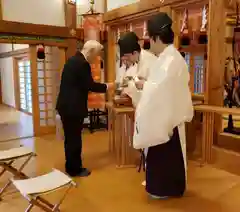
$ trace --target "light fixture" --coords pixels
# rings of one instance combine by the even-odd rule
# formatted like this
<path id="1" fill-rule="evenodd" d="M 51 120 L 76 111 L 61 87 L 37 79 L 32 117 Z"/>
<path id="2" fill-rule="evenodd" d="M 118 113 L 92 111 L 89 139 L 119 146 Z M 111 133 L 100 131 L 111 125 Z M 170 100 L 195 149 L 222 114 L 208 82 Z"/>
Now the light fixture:
<path id="1" fill-rule="evenodd" d="M 70 4 L 74 4 L 75 5 L 76 4 L 76 0 L 68 0 L 69 5 Z"/>

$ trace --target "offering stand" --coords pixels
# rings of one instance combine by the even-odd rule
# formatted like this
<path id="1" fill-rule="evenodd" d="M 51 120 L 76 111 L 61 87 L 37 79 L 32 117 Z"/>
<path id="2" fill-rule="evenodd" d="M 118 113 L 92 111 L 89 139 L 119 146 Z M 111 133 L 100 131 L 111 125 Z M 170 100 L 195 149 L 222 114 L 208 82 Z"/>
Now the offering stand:
<path id="1" fill-rule="evenodd" d="M 139 160 L 140 156 L 139 152 L 133 148 L 133 142 L 134 120 L 134 108 L 130 106 L 119 106 L 109 101 L 106 105 L 108 111 L 108 115 L 109 121 L 108 120 L 109 139 L 109 152 L 113 154 L 115 158 L 117 168 L 121 168 L 136 167 Z"/>

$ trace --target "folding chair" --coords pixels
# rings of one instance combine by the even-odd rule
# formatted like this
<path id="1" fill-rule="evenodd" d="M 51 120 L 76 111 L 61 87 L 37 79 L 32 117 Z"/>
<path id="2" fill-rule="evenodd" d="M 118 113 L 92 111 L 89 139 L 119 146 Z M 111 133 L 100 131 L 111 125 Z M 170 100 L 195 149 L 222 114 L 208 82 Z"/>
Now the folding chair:
<path id="1" fill-rule="evenodd" d="M 32 150 L 25 147 L 19 147 L 17 148 L 13 148 L 8 150 L 0 151 L 0 167 L 4 168 L 3 169 L 0 173 L 0 177 L 7 171 L 13 174 L 15 178 L 24 179 L 28 178 L 22 171 L 23 169 L 28 163 L 33 156 L 36 156 L 36 154 L 32 152 Z M 13 163 L 20 158 L 26 158 L 26 159 L 22 165 L 18 168 L 13 167 Z M 0 189 L 0 200 L 3 193 L 11 184 L 12 183 L 11 180 L 8 180 L 8 181 L 4 187 Z"/>
<path id="2" fill-rule="evenodd" d="M 60 210 L 59 208 L 66 196 L 70 189 L 74 186 L 76 187 L 76 183 L 69 177 L 63 173 L 58 170 L 53 170 L 53 171 L 47 174 L 38 177 L 26 179 L 24 180 L 12 180 L 12 181 L 15 186 L 25 198 L 29 201 L 29 205 L 25 211 L 26 212 L 27 212 L 31 211 L 34 206 L 36 206 L 47 212 L 59 212 Z M 42 196 L 53 192 L 59 189 L 64 189 L 62 188 L 66 188 L 66 190 L 64 194 L 57 204 L 52 204 L 42 197 Z"/>

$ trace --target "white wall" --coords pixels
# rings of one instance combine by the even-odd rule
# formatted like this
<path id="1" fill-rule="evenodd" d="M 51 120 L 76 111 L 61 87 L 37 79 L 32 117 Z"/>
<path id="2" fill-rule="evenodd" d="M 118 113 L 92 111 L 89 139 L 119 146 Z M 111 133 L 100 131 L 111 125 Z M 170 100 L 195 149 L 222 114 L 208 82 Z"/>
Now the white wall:
<path id="1" fill-rule="evenodd" d="M 139 2 L 141 0 L 120 0 L 122 1 L 118 0 L 107 0 L 107 9 L 108 11 L 124 6 L 135 3 Z"/>
<path id="2" fill-rule="evenodd" d="M 11 57 L 7 57 L 9 58 L 1 58 L 0 61 L 0 73 L 1 77 L 2 95 L 2 102 L 7 105 L 14 107 L 15 107 L 15 98 L 14 87 L 13 62 L 13 58 Z M 12 51 L 12 44 L 0 44 L 0 53 L 2 53 Z M 15 50 L 27 48 L 30 46 L 27 44 L 14 44 L 13 47 L 14 51 Z"/>
<path id="3" fill-rule="evenodd" d="M 38 24 L 50 25 L 61 26 L 65 26 L 64 0 L 2 0 L 2 2 L 3 20 L 20 22 Z"/>
<path id="4" fill-rule="evenodd" d="M 15 102 L 14 83 L 13 66 L 13 62 L 12 57 L 7 57 L 9 58 L 1 58 L 0 61 L 1 80 L 2 90 L 2 102 L 7 105 L 14 107 L 15 107 Z"/>

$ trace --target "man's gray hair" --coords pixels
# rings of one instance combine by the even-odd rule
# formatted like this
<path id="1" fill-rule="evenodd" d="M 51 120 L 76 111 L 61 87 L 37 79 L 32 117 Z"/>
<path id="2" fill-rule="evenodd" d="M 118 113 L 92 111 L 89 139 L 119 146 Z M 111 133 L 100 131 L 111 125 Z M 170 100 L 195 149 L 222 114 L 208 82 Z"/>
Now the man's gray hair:
<path id="1" fill-rule="evenodd" d="M 82 51 L 87 52 L 91 51 L 92 50 L 99 51 L 103 50 L 103 45 L 101 45 L 98 41 L 94 40 L 90 40 L 86 42 L 85 41 L 84 47 L 83 45 Z"/>

